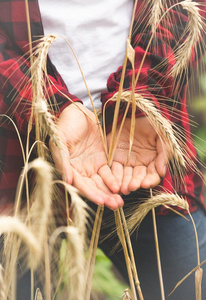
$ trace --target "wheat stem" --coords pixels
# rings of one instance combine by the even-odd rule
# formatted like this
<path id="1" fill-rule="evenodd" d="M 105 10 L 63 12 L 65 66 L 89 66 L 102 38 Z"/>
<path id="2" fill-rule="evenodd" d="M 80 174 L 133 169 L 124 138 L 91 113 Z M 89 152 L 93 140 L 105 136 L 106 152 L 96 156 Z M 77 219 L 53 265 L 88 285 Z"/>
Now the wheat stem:
<path id="1" fill-rule="evenodd" d="M 196 296 L 196 300 L 202 300 L 202 292 L 201 288 L 202 280 L 203 273 L 203 269 L 199 267 L 196 271 L 195 274 L 195 282 Z"/>
<path id="2" fill-rule="evenodd" d="M 158 270 L 160 286 L 161 294 L 161 299 L 164 300 L 165 300 L 165 296 L 164 287 L 162 271 L 161 263 L 160 252 L 158 239 L 157 224 L 156 219 L 155 210 L 156 209 L 152 208 L 152 212 L 153 226 L 154 234 L 155 244 L 157 260 Z M 150 189 L 150 193 L 151 199 L 153 196 L 152 189 Z"/>
<path id="3" fill-rule="evenodd" d="M 93 274 L 95 261 L 97 248 L 100 234 L 100 232 L 102 221 L 104 211 L 104 207 L 102 206 L 98 206 L 97 212 L 96 215 L 95 222 L 92 234 L 92 237 L 90 245 L 89 253 L 86 271 L 86 287 L 85 285 L 86 291 L 86 295 L 85 300 L 89 300 L 90 299 L 92 280 Z"/>
<path id="4" fill-rule="evenodd" d="M 131 262 L 129 256 L 124 232 L 121 217 L 119 208 L 118 210 L 114 211 L 115 221 L 116 223 L 117 233 L 121 242 L 124 254 L 129 280 L 132 293 L 132 298 L 133 300 L 137 300 L 137 297 L 134 283 L 132 270 L 131 266 Z"/>
<path id="5" fill-rule="evenodd" d="M 133 251 L 130 237 L 126 221 L 125 215 L 122 207 L 119 209 L 123 223 L 124 228 L 127 242 L 128 247 L 130 256 L 132 269 L 135 283 L 139 296 L 140 300 L 144 300 L 144 299 L 140 285 L 140 282 L 138 276 L 135 260 Z"/>
<path id="6" fill-rule="evenodd" d="M 49 251 L 47 241 L 47 236 L 45 233 L 44 246 L 44 253 L 45 269 L 45 292 L 46 300 L 51 300 L 51 279 L 50 262 Z"/>
<path id="7" fill-rule="evenodd" d="M 196 243 L 197 257 L 197 263 L 199 267 L 200 265 L 200 257 L 199 244 L 197 231 L 195 223 L 193 218 L 190 212 L 188 212 L 189 215 L 193 225 L 195 236 Z"/>

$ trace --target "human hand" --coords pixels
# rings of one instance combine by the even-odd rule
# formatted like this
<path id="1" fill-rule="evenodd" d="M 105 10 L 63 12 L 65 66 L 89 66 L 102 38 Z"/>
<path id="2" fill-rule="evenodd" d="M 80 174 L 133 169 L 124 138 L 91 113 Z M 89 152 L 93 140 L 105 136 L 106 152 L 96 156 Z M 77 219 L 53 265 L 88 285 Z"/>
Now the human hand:
<path id="1" fill-rule="evenodd" d="M 130 156 L 128 158 L 129 150 L 129 145 L 130 129 L 131 119 L 126 118 L 114 156 L 113 162 L 111 168 L 112 172 L 121 188 L 120 187 L 120 192 L 126 195 L 133 191 L 137 190 L 141 187 L 146 189 L 151 188 L 159 184 L 161 180 L 161 177 L 165 176 L 168 160 L 162 146 L 160 139 L 150 123 L 147 117 L 136 118 L 134 140 Z M 107 135 L 108 145 L 111 139 L 111 133 Z M 116 128 L 119 129 L 120 125 Z"/>
<path id="2" fill-rule="evenodd" d="M 94 114 L 89 110 L 84 107 L 80 102 L 76 104 L 72 104 L 62 111 L 57 123 L 58 129 L 58 133 L 63 145 L 61 151 L 56 145 L 50 141 L 50 149 L 58 172 L 65 178 L 66 182 L 74 186 L 89 200 L 99 205 L 104 205 L 112 209 L 116 209 L 124 205 L 121 197 L 116 194 L 120 188 L 115 178 L 107 164 L 107 159 L 98 126 Z"/>

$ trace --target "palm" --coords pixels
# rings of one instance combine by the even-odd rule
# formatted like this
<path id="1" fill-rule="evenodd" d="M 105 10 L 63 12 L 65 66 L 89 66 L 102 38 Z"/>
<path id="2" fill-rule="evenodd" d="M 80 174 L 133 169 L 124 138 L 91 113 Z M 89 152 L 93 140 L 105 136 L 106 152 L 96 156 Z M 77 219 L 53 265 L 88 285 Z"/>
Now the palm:
<path id="1" fill-rule="evenodd" d="M 78 120 L 78 123 L 75 128 L 68 128 L 67 133 L 68 139 L 67 145 L 69 150 L 70 156 L 70 163 L 74 168 L 78 172 L 83 176 L 91 177 L 99 172 L 101 172 L 101 168 L 107 166 L 107 161 L 102 141 L 98 126 L 94 118 L 93 114 L 91 114 L 93 121 L 86 116 L 80 111 L 76 110 L 74 114 L 72 115 L 70 120 L 72 121 L 72 118 Z"/>
<path id="2" fill-rule="evenodd" d="M 130 128 L 131 120 L 126 118 L 115 153 L 112 165 L 112 170 L 114 175 L 121 186 L 121 193 L 127 194 L 141 187 L 144 188 L 150 188 L 157 185 L 165 174 L 166 162 L 167 160 L 164 154 L 160 139 L 146 117 L 143 117 L 136 119 L 134 139 L 130 155 L 129 154 L 129 146 Z M 108 141 L 110 144 L 111 133 L 108 137 Z"/>
<path id="3" fill-rule="evenodd" d="M 110 169 L 107 164 L 107 160 L 99 129 L 93 113 L 80 104 L 77 105 L 79 106 L 71 105 L 62 112 L 58 121 L 58 127 L 59 135 L 64 145 L 63 150 L 59 150 L 54 144 L 50 143 L 50 148 L 57 168 L 60 173 L 66 177 L 66 181 L 76 187 L 86 197 L 97 204 L 105 205 L 113 209 L 123 205 L 123 202 L 120 196 L 112 193 L 118 193 L 119 187 Z"/>

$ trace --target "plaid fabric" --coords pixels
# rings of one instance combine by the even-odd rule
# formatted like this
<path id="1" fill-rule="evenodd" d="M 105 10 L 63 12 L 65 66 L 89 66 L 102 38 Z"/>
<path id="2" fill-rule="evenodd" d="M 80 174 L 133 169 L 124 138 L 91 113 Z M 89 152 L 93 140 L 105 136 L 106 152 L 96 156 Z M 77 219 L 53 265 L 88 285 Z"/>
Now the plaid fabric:
<path id="1" fill-rule="evenodd" d="M 25 4 L 25 0 L 0 0 L 0 113 L 11 116 L 21 134 L 23 145 L 25 143 L 31 104 L 31 87 L 28 83 L 25 89 L 24 84 L 29 82 L 29 57 L 28 36 Z M 185 140 L 191 151 L 190 156 L 197 165 L 196 153 L 191 139 L 186 104 L 186 80 L 178 90 L 173 88 L 176 84 L 170 74 L 171 69 L 175 62 L 174 50 L 178 41 L 185 38 L 182 34 L 188 20 L 187 12 L 174 7 L 170 13 L 170 18 L 160 24 L 156 37 L 153 41 L 148 52 L 135 90 L 151 100 L 162 112 L 169 119 L 183 128 L 185 135 Z M 13 124 L 4 116 L 0 121 L 0 200 L 0 207 L 11 206 L 14 196 L 19 175 L 23 166 L 22 154 L 18 139 Z M 149 29 L 144 29 L 149 17 L 148 0 L 139 0 L 137 8 L 132 38 L 132 44 L 135 50 L 135 69 L 137 73 L 142 58 L 145 52 L 151 33 Z M 197 174 L 188 170 L 185 176 L 186 189 L 180 188 L 178 192 L 186 196 L 190 204 L 191 211 L 196 210 L 196 202 L 203 203 L 203 182 Z M 61 77 L 48 58 L 48 73 L 51 80 L 57 87 L 52 89 L 60 109 L 55 111 L 56 116 L 70 103 L 59 91 L 63 92 L 74 101 L 81 101 L 76 97 L 70 94 Z M 43 32 L 41 17 L 37 0 L 29 0 L 29 5 L 32 37 L 34 42 Z M 117 71 L 110 75 L 108 82 L 108 92 L 102 94 L 102 100 L 103 106 L 113 94 L 118 91 L 122 68 L 121 66 Z M 114 103 L 108 102 L 106 108 L 106 116 L 107 130 L 111 130 L 114 108 Z M 160 101 L 164 96 L 175 100 L 176 106 L 180 111 L 178 115 L 170 112 L 165 104 L 172 106 L 170 101 Z M 132 72 L 128 62 L 124 84 L 124 89 L 130 89 Z M 173 182 L 172 177 L 168 172 L 162 183 L 163 187 L 172 191 Z M 199 58 L 197 54 L 193 51 L 190 64 L 194 66 Z M 121 120 L 126 106 L 123 102 L 119 116 L 119 121 Z M 206 7 L 202 3 L 201 10 L 202 14 Z M 137 109 L 136 116 L 143 115 Z M 206 4 L 206 0 L 200 2 Z M 172 3 L 177 1 L 167 1 Z M 164 66 L 160 64 L 164 61 Z"/>

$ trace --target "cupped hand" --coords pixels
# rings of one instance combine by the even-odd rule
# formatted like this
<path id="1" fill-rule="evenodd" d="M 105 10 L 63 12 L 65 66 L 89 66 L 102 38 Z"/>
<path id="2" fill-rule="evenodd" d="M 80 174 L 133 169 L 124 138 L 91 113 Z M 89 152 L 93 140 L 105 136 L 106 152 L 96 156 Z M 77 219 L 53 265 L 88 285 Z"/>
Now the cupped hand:
<path id="1" fill-rule="evenodd" d="M 76 104 L 72 104 L 63 110 L 59 117 L 57 125 L 58 133 L 62 143 L 62 149 L 59 149 L 55 144 L 50 141 L 50 148 L 57 170 L 68 183 L 74 186 L 89 200 L 99 205 L 105 205 L 110 208 L 113 209 L 123 206 L 123 200 L 117 193 L 120 188 L 115 178 L 107 164 L 107 159 L 104 148 L 98 125 L 96 121 L 95 116 L 92 112 L 85 108 L 80 102 Z"/>
<path id="2" fill-rule="evenodd" d="M 146 189 L 151 188 L 159 184 L 161 180 L 161 178 L 165 176 L 168 159 L 163 146 L 157 134 L 150 123 L 147 117 L 140 117 L 136 119 L 134 140 L 130 155 L 129 154 L 129 145 L 130 129 L 131 119 L 126 118 L 117 146 L 111 168 L 112 172 L 121 187 L 119 191 L 125 195 L 140 188 L 144 188 Z M 108 144 L 110 144 L 111 137 L 111 133 L 107 135 Z"/>

